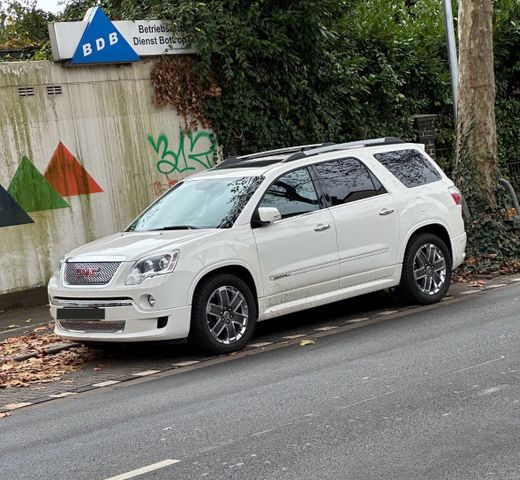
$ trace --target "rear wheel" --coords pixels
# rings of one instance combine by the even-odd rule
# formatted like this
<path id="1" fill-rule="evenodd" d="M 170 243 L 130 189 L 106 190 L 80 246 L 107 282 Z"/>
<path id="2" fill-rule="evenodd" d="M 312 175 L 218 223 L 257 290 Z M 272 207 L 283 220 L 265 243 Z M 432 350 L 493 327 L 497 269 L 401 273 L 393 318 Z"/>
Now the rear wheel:
<path id="1" fill-rule="evenodd" d="M 196 347 L 205 352 L 216 354 L 223 354 L 242 349 L 249 341 L 253 333 L 257 316 L 257 310 L 256 303 L 250 288 L 241 278 L 231 274 L 224 273 L 215 275 L 203 280 L 197 288 L 192 307 L 192 315 L 189 339 Z"/>
<path id="2" fill-rule="evenodd" d="M 450 253 L 444 241 L 433 234 L 425 233 L 413 236 L 408 245 L 403 263 L 403 268 L 400 287 L 402 294 L 409 299 L 421 304 L 429 304 L 437 302 L 445 295 L 451 283 L 451 275 L 452 261 Z"/>

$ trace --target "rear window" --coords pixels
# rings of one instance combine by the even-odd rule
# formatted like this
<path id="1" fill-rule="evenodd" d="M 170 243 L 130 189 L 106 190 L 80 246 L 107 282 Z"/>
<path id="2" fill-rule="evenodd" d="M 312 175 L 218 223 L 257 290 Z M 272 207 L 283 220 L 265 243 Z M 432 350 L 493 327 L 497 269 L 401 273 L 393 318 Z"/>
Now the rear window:
<path id="1" fill-rule="evenodd" d="M 429 160 L 417 150 L 400 150 L 384 153 L 374 154 L 374 157 L 394 175 L 399 180 L 407 187 L 411 188 L 441 180 L 441 175 Z"/>

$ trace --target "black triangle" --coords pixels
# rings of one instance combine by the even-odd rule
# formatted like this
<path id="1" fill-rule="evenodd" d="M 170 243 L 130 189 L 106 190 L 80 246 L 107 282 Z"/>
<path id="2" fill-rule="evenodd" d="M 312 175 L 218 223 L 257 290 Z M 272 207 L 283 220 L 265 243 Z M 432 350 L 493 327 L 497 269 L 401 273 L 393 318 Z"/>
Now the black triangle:
<path id="1" fill-rule="evenodd" d="M 29 216 L 11 196 L 0 184 L 0 227 L 6 227 L 25 224 L 34 223 L 34 222 Z"/>

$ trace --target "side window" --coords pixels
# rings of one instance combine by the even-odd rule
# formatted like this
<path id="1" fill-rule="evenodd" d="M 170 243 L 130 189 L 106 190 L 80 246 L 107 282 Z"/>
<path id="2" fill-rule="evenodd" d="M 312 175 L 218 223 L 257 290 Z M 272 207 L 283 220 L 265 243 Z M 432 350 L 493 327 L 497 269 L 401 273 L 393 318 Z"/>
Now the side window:
<path id="1" fill-rule="evenodd" d="M 441 176 L 428 159 L 416 150 L 402 150 L 398 151 L 388 152 L 374 155 L 374 157 L 394 175 L 399 180 L 407 187 L 411 188 L 441 180 Z"/>
<path id="2" fill-rule="evenodd" d="M 334 206 L 374 196 L 386 192 L 384 188 L 375 177 L 373 177 L 365 165 L 355 158 L 347 158 L 321 163 L 314 165 L 320 181 L 327 192 Z"/>
<path id="3" fill-rule="evenodd" d="M 277 207 L 283 218 L 285 218 L 309 212 L 319 209 L 319 204 L 318 197 L 309 173 L 305 167 L 288 173 L 278 178 L 267 190 L 259 206 L 262 207 Z"/>

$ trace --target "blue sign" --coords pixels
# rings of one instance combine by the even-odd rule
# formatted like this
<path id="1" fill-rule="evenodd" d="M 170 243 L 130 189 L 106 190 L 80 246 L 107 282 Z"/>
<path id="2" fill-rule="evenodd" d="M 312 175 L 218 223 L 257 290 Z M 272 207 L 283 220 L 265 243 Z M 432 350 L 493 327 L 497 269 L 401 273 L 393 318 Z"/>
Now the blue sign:
<path id="1" fill-rule="evenodd" d="M 70 63 L 74 65 L 102 64 L 111 63 L 126 63 L 138 61 L 140 58 L 119 31 L 99 7 L 94 7 L 90 13 L 87 25 Z"/>

